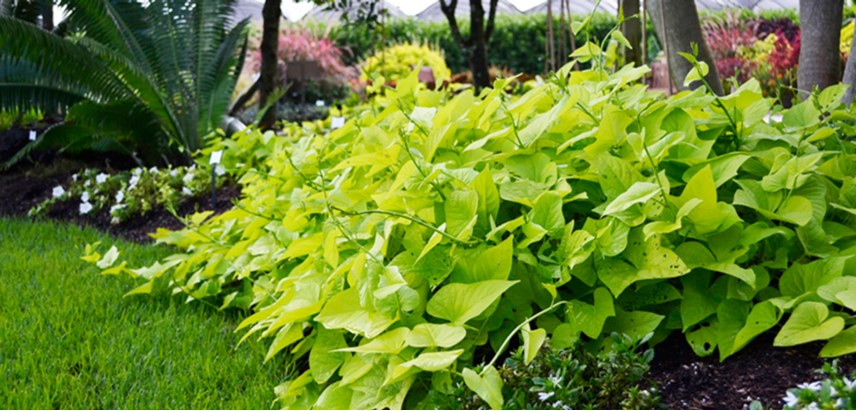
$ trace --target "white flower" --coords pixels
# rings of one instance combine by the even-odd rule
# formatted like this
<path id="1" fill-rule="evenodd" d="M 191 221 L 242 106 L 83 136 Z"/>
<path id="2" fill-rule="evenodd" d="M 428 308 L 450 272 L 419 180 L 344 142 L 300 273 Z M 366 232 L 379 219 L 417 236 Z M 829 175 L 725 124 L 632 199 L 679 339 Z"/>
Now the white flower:
<path id="1" fill-rule="evenodd" d="M 226 174 L 226 168 L 221 165 L 217 165 L 214 170 L 214 171 L 217 176 L 221 176 L 225 174 Z"/>
<path id="2" fill-rule="evenodd" d="M 559 385 L 561 383 L 562 379 L 561 377 L 555 376 L 551 376 L 550 378 L 551 382 L 555 385 Z"/>
<path id="3" fill-rule="evenodd" d="M 110 214 L 112 215 L 116 213 L 118 211 L 126 207 L 124 206 L 126 205 L 113 205 L 110 209 Z"/>
<path id="4" fill-rule="evenodd" d="M 179 171 L 178 169 L 172 169 L 169 174 L 170 176 L 174 177 L 178 175 Z"/>
<path id="5" fill-rule="evenodd" d="M 158 169 L 157 167 L 151 167 L 148 172 L 155 173 L 159 170 Z"/>
<path id="6" fill-rule="evenodd" d="M 71 177 L 73 181 L 77 181 L 78 179 L 78 174 L 76 173 L 71 176 Z"/>
<path id="7" fill-rule="evenodd" d="M 135 168 L 132 170 L 132 174 L 135 176 L 137 176 L 141 175 L 142 171 L 142 169 L 140 168 Z"/>
<path id="8" fill-rule="evenodd" d="M 82 202 L 79 206 L 79 212 L 81 215 L 89 213 L 93 208 L 93 207 L 90 203 L 86 202 Z"/>
<path id="9" fill-rule="evenodd" d="M 846 402 L 844 399 L 845 398 L 838 398 L 834 405 L 836 409 L 844 409 Z"/>
<path id="10" fill-rule="evenodd" d="M 133 175 L 129 181 L 129 188 L 133 188 L 137 185 L 140 180 L 140 179 L 139 175 Z"/>
<path id="11" fill-rule="evenodd" d="M 785 397 L 783 397 L 783 401 L 787 407 L 793 408 L 796 407 L 799 402 L 799 398 L 792 392 L 788 390 Z"/>
<path id="12" fill-rule="evenodd" d="M 811 402 L 807 407 L 806 409 L 811 410 L 818 410 L 820 409 L 817 403 L 818 402 Z"/>
<path id="13" fill-rule="evenodd" d="M 121 190 L 117 192 L 115 198 L 116 203 L 120 203 L 123 202 L 124 198 L 124 191 Z"/>
<path id="14" fill-rule="evenodd" d="M 183 178 L 183 180 L 185 184 L 189 183 L 193 180 L 194 176 L 192 172 L 188 172 Z"/>
<path id="15" fill-rule="evenodd" d="M 98 184 L 102 184 L 107 181 L 108 175 L 104 173 L 99 173 L 96 177 L 96 183 Z"/>
<path id="16" fill-rule="evenodd" d="M 856 389 L 856 380 L 849 380 L 849 379 L 845 377 L 843 380 L 847 389 L 852 390 Z"/>
<path id="17" fill-rule="evenodd" d="M 818 392 L 820 391 L 822 387 L 821 382 L 817 381 L 816 382 L 808 383 L 803 383 L 798 385 L 797 388 L 802 389 L 808 389 L 813 391 Z"/>
<path id="18" fill-rule="evenodd" d="M 546 392 L 539 392 L 538 395 L 539 400 L 543 402 L 546 401 L 554 395 L 554 393 L 552 392 L 544 393 Z"/>
<path id="19" fill-rule="evenodd" d="M 835 397 L 839 396 L 838 395 L 838 392 L 835 387 L 830 386 L 830 396 Z"/>
<path id="20" fill-rule="evenodd" d="M 91 186 L 91 180 L 88 180 L 88 179 L 84 182 L 84 186 L 87 187 Z"/>
<path id="21" fill-rule="evenodd" d="M 88 202 L 90 198 L 90 195 L 88 191 L 84 191 L 81 195 L 81 198 L 82 202 Z"/>
<path id="22" fill-rule="evenodd" d="M 194 164 L 190 166 L 188 170 L 192 172 L 196 170 L 196 164 Z"/>
<path id="23" fill-rule="evenodd" d="M 62 186 L 57 186 L 53 188 L 52 195 L 53 198 L 58 198 L 64 195 L 65 193 L 65 191 Z"/>
<path id="24" fill-rule="evenodd" d="M 193 192 L 186 186 L 182 188 L 182 193 L 187 196 L 192 196 L 193 194 Z"/>

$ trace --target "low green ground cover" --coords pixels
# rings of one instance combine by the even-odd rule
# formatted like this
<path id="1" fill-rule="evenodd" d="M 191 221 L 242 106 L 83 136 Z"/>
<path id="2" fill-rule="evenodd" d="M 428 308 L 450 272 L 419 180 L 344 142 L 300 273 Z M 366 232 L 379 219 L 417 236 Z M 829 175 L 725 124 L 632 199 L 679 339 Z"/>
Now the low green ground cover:
<path id="1" fill-rule="evenodd" d="M 0 382 L 0 408 L 106 408 L 110 409 L 173 408 L 271 408 L 274 397 L 272 387 L 283 379 L 283 367 L 279 360 L 261 364 L 267 343 L 249 340 L 235 350 L 241 334 L 235 334 L 235 313 L 227 315 L 205 306 L 162 297 L 155 300 L 122 297 L 134 285 L 123 279 L 96 275 L 96 270 L 80 259 L 84 244 L 98 241 L 113 242 L 105 234 L 56 223 L 34 223 L 21 220 L 0 219 Z M 123 243 L 124 256 L 139 263 L 167 255 L 169 250 Z"/>

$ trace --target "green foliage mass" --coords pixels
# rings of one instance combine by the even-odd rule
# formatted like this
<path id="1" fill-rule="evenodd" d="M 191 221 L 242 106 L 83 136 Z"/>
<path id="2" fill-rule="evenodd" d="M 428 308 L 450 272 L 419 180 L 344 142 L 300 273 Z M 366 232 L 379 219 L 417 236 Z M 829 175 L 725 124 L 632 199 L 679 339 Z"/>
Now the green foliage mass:
<path id="1" fill-rule="evenodd" d="M 57 3 L 67 8 L 68 17 L 64 25 L 65 37 L 44 31 L 33 25 L 11 17 L 0 16 L 0 111 L 40 109 L 48 113 L 63 112 L 66 123 L 51 128 L 9 162 L 13 163 L 35 147 L 56 148 L 72 152 L 86 150 L 122 152 L 147 165 L 178 164 L 190 161 L 192 153 L 204 147 L 204 137 L 220 125 L 236 82 L 245 50 L 245 20 L 229 28 L 234 2 L 225 0 L 199 2 L 190 0 L 161 0 L 148 2 L 93 0 L 62 0 Z"/>
<path id="2" fill-rule="evenodd" d="M 361 65 L 361 80 L 375 79 L 381 76 L 389 81 L 397 81 L 407 76 L 414 70 L 418 71 L 422 67 L 430 67 L 438 84 L 450 79 L 451 73 L 445 62 L 442 54 L 426 45 L 403 43 L 386 48 L 369 57 Z"/>
<path id="3" fill-rule="evenodd" d="M 442 387 L 443 375 L 463 383 L 493 408 L 503 406 L 502 378 L 495 366 L 508 347 L 523 347 L 525 361 L 530 362 L 548 337 L 556 350 L 618 332 L 636 340 L 653 333 L 654 344 L 675 331 L 682 332 L 696 353 L 726 359 L 764 332 L 781 326 L 774 344 L 784 347 L 824 339 L 823 357 L 856 352 L 853 334 L 856 190 L 856 147 L 845 137 L 853 134 L 856 117 L 839 103 L 844 87 L 833 87 L 787 110 L 772 106 L 754 80 L 719 98 L 700 89 L 666 97 L 637 82 L 649 69 L 626 66 L 610 74 L 597 44 L 580 47 L 578 58 L 592 60 L 596 69 L 573 72 L 571 64 L 520 97 L 504 94 L 505 80 L 476 96 L 471 89 L 454 95 L 421 87 L 414 74 L 350 114 L 344 127 L 329 131 L 330 120 L 290 127 L 282 138 L 249 130 L 227 144 L 224 165 L 241 178 L 244 193 L 234 209 L 217 216 L 195 215 L 185 231 L 160 230 L 156 240 L 182 250 L 148 267 L 132 269 L 120 262 L 115 248 L 103 256 L 93 249 L 86 258 L 112 273 L 125 272 L 145 280 L 138 292 L 150 292 L 158 283 L 197 299 L 254 311 L 239 327 L 251 338 L 271 338 L 268 359 L 282 353 L 301 370 L 276 389 L 283 406 L 297 408 L 397 408 L 412 405 L 411 387 Z"/>
<path id="4" fill-rule="evenodd" d="M 84 243 L 115 240 L 93 229 L 83 229 L 67 224 L 0 219 L 0 409 L 264 409 L 271 408 L 274 395 L 269 388 L 281 379 L 283 362 L 279 360 L 262 366 L 265 344 L 252 341 L 235 350 L 240 336 L 231 332 L 239 318 L 238 313 L 221 313 L 201 304 L 185 304 L 178 298 L 122 299 L 132 285 L 114 277 L 90 275 L 87 263 L 79 259 Z M 165 248 L 118 242 L 130 264 L 137 264 L 168 256 L 171 252 Z"/>
<path id="5" fill-rule="evenodd" d="M 515 351 L 498 370 L 504 383 L 505 409 L 661 409 L 657 389 L 646 382 L 644 376 L 649 369 L 654 349 L 640 350 L 639 345 L 645 340 L 637 341 L 616 335 L 604 340 L 610 344 L 590 346 L 577 342 L 572 347 L 556 350 L 545 344 L 531 362 L 527 361 L 525 350 L 521 348 Z M 429 390 L 419 409 L 485 409 L 488 405 L 461 382 L 452 384 L 447 393 L 442 393 L 435 389 Z"/>
<path id="6" fill-rule="evenodd" d="M 448 22 L 444 20 L 435 22 L 412 19 L 392 19 L 383 26 L 383 36 L 372 29 L 358 25 L 335 25 L 328 27 L 315 27 L 315 31 L 328 33 L 336 45 L 349 51 L 344 54 L 345 64 L 356 64 L 377 51 L 378 45 L 382 45 L 382 37 L 390 44 L 412 42 L 429 44 L 442 50 L 447 64 L 453 73 L 463 72 L 470 69 L 469 61 L 464 51 L 450 34 Z M 545 27 L 545 15 L 500 15 L 496 17 L 494 32 L 489 42 L 490 64 L 496 66 L 506 68 L 513 72 L 542 73 L 545 68 L 545 42 L 547 37 Z M 579 34 L 580 44 L 589 36 L 592 40 L 605 38 L 607 34 L 617 23 L 617 17 L 604 13 L 594 13 L 586 28 Z M 469 31 L 469 19 L 462 19 L 458 22 L 465 37 Z M 575 16 L 575 21 L 582 21 L 586 16 Z M 558 28 L 560 23 L 556 17 L 555 22 Z M 559 35 L 557 28 L 556 38 L 558 42 Z"/>

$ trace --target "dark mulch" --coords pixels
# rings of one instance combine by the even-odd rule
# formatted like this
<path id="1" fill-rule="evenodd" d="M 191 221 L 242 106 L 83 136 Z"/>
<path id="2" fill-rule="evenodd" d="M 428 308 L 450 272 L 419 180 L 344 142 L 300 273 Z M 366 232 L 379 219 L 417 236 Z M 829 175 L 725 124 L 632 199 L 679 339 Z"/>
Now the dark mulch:
<path id="1" fill-rule="evenodd" d="M 79 202 L 73 201 L 57 204 L 47 213 L 46 217 L 57 220 L 93 227 L 127 240 L 145 244 L 153 241 L 149 234 L 154 232 L 159 228 L 177 230 L 184 227 L 183 223 L 162 206 L 143 215 L 139 215 L 115 225 L 110 222 L 111 217 L 107 209 L 103 209 L 93 215 L 79 215 Z M 232 208 L 232 200 L 239 197 L 240 191 L 237 187 L 231 186 L 218 188 L 217 202 L 213 210 L 215 215 L 227 211 Z M 210 197 L 204 196 L 183 201 L 176 210 L 179 216 L 186 216 L 201 211 L 212 210 Z"/>
<path id="2" fill-rule="evenodd" d="M 25 217 L 30 209 L 50 196 L 53 187 L 61 184 L 68 188 L 71 175 L 87 167 L 111 170 L 110 161 L 89 159 L 83 162 L 76 160 L 69 160 L 56 156 L 51 156 L 48 162 L 43 158 L 32 161 L 23 162 L 10 171 L 0 172 L 0 217 Z M 111 224 L 109 212 L 106 208 L 90 215 L 80 215 L 78 209 L 79 204 L 74 200 L 53 205 L 46 217 L 53 219 L 96 228 L 127 240 L 142 243 L 147 243 L 153 241 L 149 235 L 161 227 L 175 230 L 183 227 L 182 223 L 163 207 L 157 208 L 143 215 L 137 216 L 118 224 Z M 183 217 L 198 211 L 212 210 L 210 193 L 200 197 L 186 200 L 179 204 L 176 211 Z M 240 196 L 240 189 L 233 185 L 221 187 L 217 193 L 217 202 L 213 209 L 217 215 L 232 208 L 232 201 Z M 0 136 L 0 142 L 12 140 L 6 135 Z M 12 135 L 14 139 L 21 140 L 16 136 Z"/>
<path id="3" fill-rule="evenodd" d="M 759 337 L 739 352 L 720 364 L 717 354 L 703 358 L 697 357 L 681 334 L 675 334 L 655 348 L 655 357 L 649 377 L 659 384 L 664 405 L 670 409 L 744 409 L 753 400 L 759 400 L 765 408 L 782 409 L 782 398 L 788 389 L 802 383 L 815 381 L 821 378 L 815 371 L 823 366 L 825 360 L 817 356 L 824 343 L 817 343 L 785 348 L 773 348 L 774 333 L 767 333 Z M 850 355 L 838 359 L 843 370 L 856 370 L 856 356 Z"/>

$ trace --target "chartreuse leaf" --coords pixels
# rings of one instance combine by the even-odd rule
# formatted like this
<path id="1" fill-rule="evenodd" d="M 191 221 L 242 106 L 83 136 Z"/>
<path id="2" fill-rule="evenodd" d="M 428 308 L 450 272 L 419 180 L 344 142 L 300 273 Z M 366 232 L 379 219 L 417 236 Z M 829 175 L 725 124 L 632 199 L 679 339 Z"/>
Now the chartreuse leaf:
<path id="1" fill-rule="evenodd" d="M 837 277 L 817 288 L 817 295 L 826 300 L 843 306 L 851 310 L 856 310 L 856 277 L 851 276 Z"/>
<path id="2" fill-rule="evenodd" d="M 334 410 L 345 410 L 350 408 L 351 401 L 353 394 L 353 389 L 344 385 L 340 380 L 328 385 L 320 395 L 315 403 L 313 408 L 317 409 Z"/>
<path id="3" fill-rule="evenodd" d="M 495 280 L 489 280 L 467 284 L 455 283 L 446 285 L 437 291 L 427 303 L 427 312 L 434 317 L 447 320 L 456 325 L 461 325 L 481 314 L 509 288 L 519 281 Z"/>
<path id="4" fill-rule="evenodd" d="M 706 62 L 702 61 L 697 61 L 695 66 L 689 71 L 684 80 L 683 85 L 685 87 L 689 87 L 693 82 L 702 80 L 709 72 L 709 67 Z"/>
<path id="5" fill-rule="evenodd" d="M 336 294 L 328 300 L 315 320 L 329 329 L 344 329 L 350 332 L 372 338 L 379 335 L 395 322 L 397 318 L 387 316 L 377 311 L 360 306 L 359 291 L 355 288 L 350 288 Z"/>
<path id="6" fill-rule="evenodd" d="M 600 334 L 607 319 L 615 314 L 612 296 L 607 289 L 602 287 L 594 290 L 594 306 L 578 300 L 572 300 L 568 305 L 567 309 L 569 321 L 575 330 L 581 331 L 591 338 L 597 338 Z"/>
<path id="7" fill-rule="evenodd" d="M 521 331 L 523 340 L 524 356 L 524 362 L 528 365 L 537 355 L 540 349 L 545 342 L 547 333 L 545 329 L 539 328 L 535 330 L 531 330 L 525 327 Z"/>
<path id="8" fill-rule="evenodd" d="M 764 301 L 754 306 L 747 317 L 745 324 L 736 335 L 730 351 L 723 358 L 727 357 L 743 348 L 754 338 L 778 324 L 782 316 L 781 310 L 773 304 L 768 301 Z"/>
<path id="9" fill-rule="evenodd" d="M 326 382 L 344 362 L 346 353 L 333 351 L 347 346 L 342 332 L 329 330 L 322 326 L 318 328 L 317 334 L 309 356 L 309 363 L 311 372 L 315 382 L 322 384 Z"/>
<path id="10" fill-rule="evenodd" d="M 449 368 L 458 358 L 464 351 L 462 348 L 457 350 L 433 352 L 425 352 L 421 353 L 415 358 L 409 361 L 400 364 L 393 369 L 392 373 L 388 376 L 387 383 L 398 379 L 414 367 L 418 368 L 422 370 L 431 372 L 443 370 Z"/>
<path id="11" fill-rule="evenodd" d="M 598 269 L 598 276 L 614 295 L 620 295 L 622 291 L 635 282 L 642 280 L 673 278 L 682 276 L 690 271 L 681 258 L 673 251 L 662 245 L 660 236 L 654 236 L 644 241 L 633 242 L 628 247 L 628 252 L 640 256 L 635 268 L 610 259 Z"/>
<path id="12" fill-rule="evenodd" d="M 625 192 L 616 197 L 604 210 L 603 215 L 612 215 L 626 210 L 636 204 L 645 203 L 659 193 L 660 189 L 657 184 L 648 182 L 636 182 Z"/>
<path id="13" fill-rule="evenodd" d="M 835 337 L 834 337 L 828 341 L 826 345 L 822 349 L 820 353 L 820 357 L 835 357 L 850 354 L 856 352 L 856 325 L 838 333 Z"/>
<path id="14" fill-rule="evenodd" d="M 540 195 L 537 199 L 534 207 L 532 211 L 532 222 L 542 227 L 552 236 L 556 237 L 560 236 L 565 225 L 564 215 L 562 209 L 562 197 L 555 192 L 549 191 Z"/>
<path id="15" fill-rule="evenodd" d="M 462 372 L 463 377 L 466 385 L 482 399 L 493 409 L 502 409 L 503 403 L 503 398 L 502 391 L 503 383 L 500 375 L 496 369 L 491 365 L 484 369 L 481 375 L 469 368 L 465 368 Z"/>
<path id="16" fill-rule="evenodd" d="M 502 242 L 495 246 L 487 248 L 480 252 L 473 258 L 462 258 L 457 261 L 456 270 L 452 277 L 452 281 L 470 283 L 489 280 L 506 280 L 511 272 L 512 259 L 513 255 L 513 236 L 509 236 Z"/>
<path id="17" fill-rule="evenodd" d="M 406 340 L 410 333 L 409 329 L 405 327 L 400 327 L 386 332 L 355 347 L 340 348 L 335 351 L 375 354 L 383 353 L 390 354 L 397 354 L 405 348 L 406 344 Z"/>
<path id="18" fill-rule="evenodd" d="M 788 297 L 795 298 L 807 293 L 818 291 L 821 286 L 828 284 L 833 280 L 842 276 L 847 257 L 836 257 L 831 258 L 816 260 L 807 264 L 794 264 L 783 273 L 779 281 L 779 290 L 783 296 Z"/>
<path id="19" fill-rule="evenodd" d="M 830 339 L 838 334 L 843 330 L 845 323 L 844 319 L 836 316 L 829 318 L 829 311 L 825 304 L 810 301 L 801 303 L 794 311 L 774 340 L 774 345 L 780 347 L 797 345 L 813 341 Z"/>
<path id="20" fill-rule="evenodd" d="M 423 323 L 415 326 L 407 336 L 405 341 L 408 346 L 417 347 L 441 347 L 446 348 L 451 347 L 463 340 L 466 335 L 466 331 L 463 327 L 454 325 L 444 324 Z"/>
<path id="21" fill-rule="evenodd" d="M 702 201 L 688 212 L 688 217 L 697 233 L 704 234 L 724 230 L 740 220 L 731 204 L 717 203 L 716 185 L 713 176 L 712 168 L 708 165 L 699 170 L 688 182 L 682 194 L 678 199 L 679 206 L 683 208 L 686 204 L 695 199 Z"/>
<path id="22" fill-rule="evenodd" d="M 456 237 L 460 237 L 465 240 L 469 238 L 477 218 L 478 204 L 478 195 L 475 191 L 467 190 L 460 190 L 452 193 L 445 204 L 446 229 L 449 234 Z"/>
<path id="23" fill-rule="evenodd" d="M 642 338 L 655 331 L 665 317 L 659 314 L 643 311 L 625 311 L 617 308 L 614 317 L 609 319 L 604 328 L 605 333 L 614 333 L 625 334 L 637 340 Z"/>

